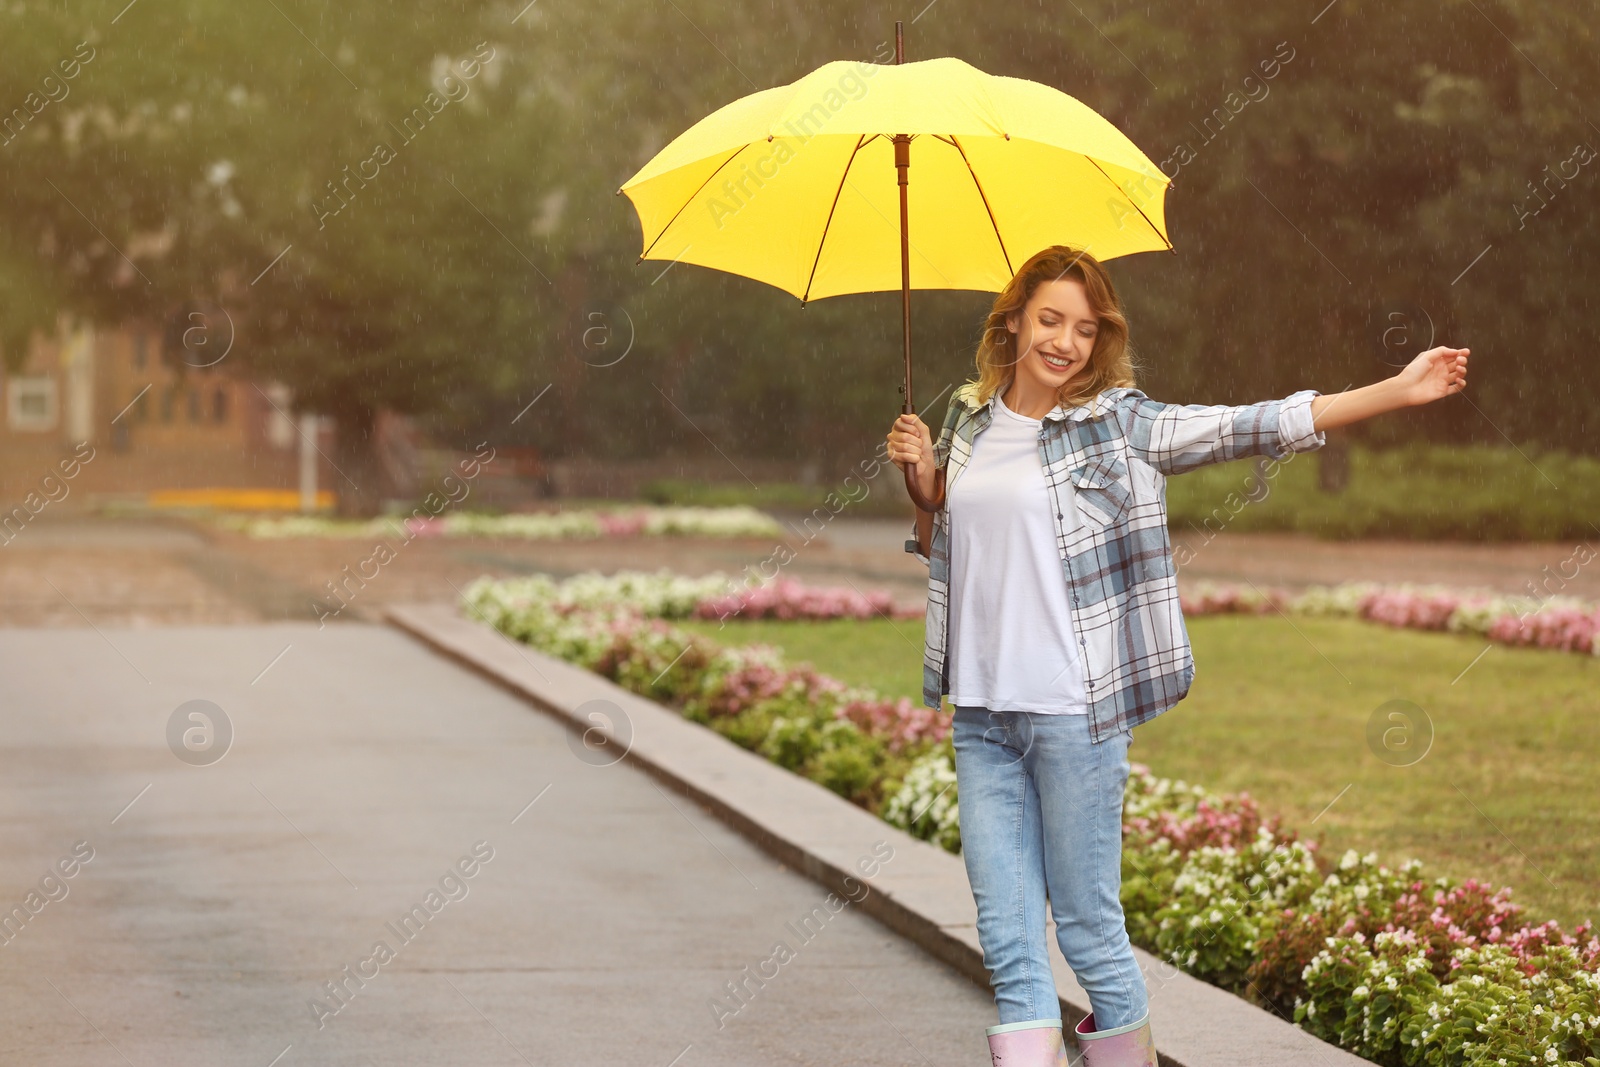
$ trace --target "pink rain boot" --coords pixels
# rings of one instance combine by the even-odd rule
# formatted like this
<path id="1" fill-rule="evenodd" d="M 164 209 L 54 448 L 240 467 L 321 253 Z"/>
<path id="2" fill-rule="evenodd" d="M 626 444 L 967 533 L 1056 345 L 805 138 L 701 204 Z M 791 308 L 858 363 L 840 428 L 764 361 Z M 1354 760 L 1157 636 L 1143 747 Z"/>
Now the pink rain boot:
<path id="1" fill-rule="evenodd" d="M 1092 1012 L 1075 1027 L 1075 1035 L 1084 1054 L 1084 1067 L 1158 1067 L 1148 1012 L 1141 1020 L 1122 1027 L 1103 1031 L 1095 1031 Z"/>
<path id="2" fill-rule="evenodd" d="M 992 1067 L 1069 1067 L 1069 1060 L 1064 1044 L 1061 1018 L 996 1025 L 986 1029 L 991 1056 Z"/>

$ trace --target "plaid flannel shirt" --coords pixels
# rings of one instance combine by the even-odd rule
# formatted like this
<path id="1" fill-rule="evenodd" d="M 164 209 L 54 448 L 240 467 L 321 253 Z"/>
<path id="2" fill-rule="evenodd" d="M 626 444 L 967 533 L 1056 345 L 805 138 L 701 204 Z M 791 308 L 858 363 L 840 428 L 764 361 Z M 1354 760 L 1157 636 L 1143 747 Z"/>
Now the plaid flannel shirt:
<path id="1" fill-rule="evenodd" d="M 1058 405 L 1044 416 L 1038 440 L 1046 481 L 1057 508 L 1056 540 L 1070 597 L 1074 628 L 1085 665 L 1091 739 L 1096 742 L 1151 719 L 1175 706 L 1190 690 L 1196 668 L 1180 605 L 1168 529 L 1165 478 L 1214 463 L 1263 454 L 1276 459 L 1325 445 L 1325 433 L 1313 429 L 1310 403 L 1320 392 L 1307 388 L 1285 398 L 1238 406 L 1164 404 L 1135 389 L 1116 386 L 1067 411 Z M 918 551 L 915 529 L 904 550 L 930 566 L 923 679 L 923 704 L 938 710 L 948 689 L 949 504 L 935 513 L 929 556 Z M 946 468 L 947 490 L 959 477 L 971 455 L 974 440 L 993 420 L 993 398 L 979 405 L 973 381 L 953 393 L 935 445 L 936 465 Z M 1069 531 L 1063 522 L 1062 498 L 1068 486 L 1077 521 Z"/>

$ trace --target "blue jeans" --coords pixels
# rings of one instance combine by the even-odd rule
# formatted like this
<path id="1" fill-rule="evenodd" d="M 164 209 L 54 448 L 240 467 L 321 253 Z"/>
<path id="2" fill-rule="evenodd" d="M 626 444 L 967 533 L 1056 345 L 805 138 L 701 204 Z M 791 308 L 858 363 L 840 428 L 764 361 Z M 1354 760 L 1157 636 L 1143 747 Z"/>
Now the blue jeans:
<path id="1" fill-rule="evenodd" d="M 1124 789 L 1130 770 L 1126 755 L 1132 732 L 1122 732 L 1097 744 L 1090 742 L 1087 715 L 1039 714 L 957 706 L 952 722 L 963 855 L 977 907 L 977 931 L 1002 1024 L 1053 1018 L 1061 1015 L 1045 941 L 1047 895 L 1062 953 L 1090 1000 L 1097 1031 L 1139 1022 L 1148 1010 L 1147 989 L 1131 948 L 1120 901 L 1121 831 Z"/>

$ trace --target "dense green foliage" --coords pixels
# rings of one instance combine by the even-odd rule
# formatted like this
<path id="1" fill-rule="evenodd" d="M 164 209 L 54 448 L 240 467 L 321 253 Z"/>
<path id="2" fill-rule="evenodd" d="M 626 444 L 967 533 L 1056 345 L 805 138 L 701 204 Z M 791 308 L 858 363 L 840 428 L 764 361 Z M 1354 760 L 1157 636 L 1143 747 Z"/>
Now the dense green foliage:
<path id="1" fill-rule="evenodd" d="M 1372 537 L 1427 540 L 1518 541 L 1588 539 L 1600 534 L 1600 460 L 1560 453 L 1522 452 L 1491 446 L 1451 446 L 1417 443 L 1391 449 L 1350 448 L 1348 482 L 1337 494 L 1320 489 L 1318 465 L 1326 460 L 1315 453 L 1279 464 L 1275 475 L 1265 482 L 1255 482 L 1255 460 L 1213 465 L 1168 481 L 1169 522 L 1173 531 L 1205 538 L 1224 531 L 1293 531 L 1328 538 Z"/>
<path id="2" fill-rule="evenodd" d="M 0 10 L 0 115 L 11 118 L 0 149 L 0 336 L 13 366 L 26 333 L 66 309 L 101 321 L 183 322 L 186 300 L 216 300 L 240 329 L 232 361 L 293 384 L 302 402 L 361 432 L 380 405 L 426 414 L 447 440 L 535 443 L 552 452 L 641 457 L 668 449 L 821 459 L 826 478 L 871 454 L 897 409 L 898 296 L 888 293 L 833 298 L 806 307 L 773 288 L 703 268 L 637 260 L 638 220 L 617 188 L 673 136 L 732 99 L 794 79 L 828 60 L 881 56 L 899 11 L 831 1 L 809 6 L 686 0 L 669 5 L 476 3 L 240 5 L 180 0 L 87 6 L 16 2 Z M 1435 5 L 1206 5 L 1096 1 L 1080 8 L 935 6 L 907 26 L 908 58 L 956 55 L 983 69 L 1053 84 L 1102 112 L 1178 179 L 1167 213 L 1178 256 L 1151 253 L 1112 264 L 1129 308 L 1144 389 L 1161 400 L 1240 403 L 1310 386 L 1329 392 L 1374 379 L 1433 340 L 1474 349 L 1473 387 L 1463 398 L 1359 427 L 1366 440 L 1496 441 L 1593 454 L 1593 386 L 1596 175 L 1575 149 L 1600 142 L 1582 109 L 1600 69 L 1592 22 L 1575 3 L 1451 0 Z M 930 291 L 912 298 L 922 402 L 967 376 L 987 295 Z M 63 72 L 82 43 L 95 55 L 67 80 Z"/>

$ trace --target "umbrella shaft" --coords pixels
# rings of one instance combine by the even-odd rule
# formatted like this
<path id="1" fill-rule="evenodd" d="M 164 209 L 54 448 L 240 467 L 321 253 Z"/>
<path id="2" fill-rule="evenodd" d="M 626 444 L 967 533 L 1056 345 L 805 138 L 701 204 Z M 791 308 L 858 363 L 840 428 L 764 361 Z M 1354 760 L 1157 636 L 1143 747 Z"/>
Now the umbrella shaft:
<path id="1" fill-rule="evenodd" d="M 904 393 L 903 414 L 915 414 L 912 378 L 908 206 L 909 135 L 899 134 L 894 136 L 895 158 L 899 187 L 901 271 L 902 281 L 902 318 L 904 373 Z"/>
<path id="2" fill-rule="evenodd" d="M 902 287 L 902 312 L 904 377 L 902 414 L 915 414 L 912 383 L 908 214 L 908 180 L 910 135 L 898 134 L 893 137 L 900 201 L 900 240 Z M 904 473 L 906 488 L 916 506 L 924 512 L 936 512 L 943 506 L 945 495 L 945 469 L 936 469 L 934 491 L 931 497 L 923 494 L 911 470 L 907 468 Z M 904 63 L 903 28 L 901 21 L 895 23 L 896 63 Z"/>

